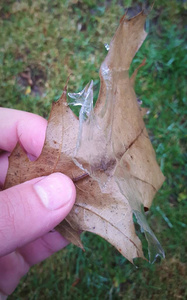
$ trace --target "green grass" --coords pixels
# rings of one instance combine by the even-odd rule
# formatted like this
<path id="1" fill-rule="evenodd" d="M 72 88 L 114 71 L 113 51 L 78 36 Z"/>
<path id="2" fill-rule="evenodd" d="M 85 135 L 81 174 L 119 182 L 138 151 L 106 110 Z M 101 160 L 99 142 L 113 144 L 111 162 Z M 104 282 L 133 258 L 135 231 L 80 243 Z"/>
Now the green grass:
<path id="1" fill-rule="evenodd" d="M 186 109 L 186 86 L 185 77 L 187 60 L 185 55 L 184 22 L 187 7 L 184 1 L 175 1 L 157 0 L 146 24 L 149 35 L 134 59 L 131 71 L 146 57 L 146 64 L 139 72 L 136 83 L 136 93 L 145 106 L 149 107 L 150 113 L 145 120 L 160 165 L 166 177 L 166 181 L 156 197 L 148 216 L 148 220 L 166 252 L 166 259 L 157 264 L 151 265 L 144 263 L 137 269 L 124 258 L 110 245 L 99 237 L 87 233 L 83 233 L 83 241 L 86 249 L 85 253 L 71 245 L 64 250 L 54 255 L 46 261 L 32 268 L 9 299 L 152 299 L 185 299 L 187 295 L 185 279 L 186 263 L 185 235 L 186 231 L 185 219 L 186 199 L 185 177 L 186 173 L 185 167 Z M 124 7 L 131 6 L 136 8 L 145 1 L 95 1 L 91 0 L 73 1 L 49 1 L 45 0 L 31 1 L 3 1 L 0 4 L 0 105 L 33 112 L 48 117 L 52 99 L 58 99 L 70 72 L 69 92 L 80 91 L 92 79 L 94 80 L 95 100 L 99 90 L 99 78 L 98 73 L 100 65 L 106 54 L 104 43 L 109 43 L 112 36 L 124 11 L 123 6 L 119 3 L 124 3 Z M 26 70 L 30 70 L 33 83 L 29 94 L 29 83 L 19 75 Z"/>

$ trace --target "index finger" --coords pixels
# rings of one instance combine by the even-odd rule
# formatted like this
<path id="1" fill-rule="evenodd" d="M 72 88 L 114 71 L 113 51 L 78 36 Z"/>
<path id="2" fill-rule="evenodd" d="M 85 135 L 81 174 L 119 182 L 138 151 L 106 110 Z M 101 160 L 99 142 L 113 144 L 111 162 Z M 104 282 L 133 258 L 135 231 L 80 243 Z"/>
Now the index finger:
<path id="1" fill-rule="evenodd" d="M 19 140 L 21 145 L 22 145 L 26 152 L 36 157 L 38 157 L 41 153 L 45 138 L 45 134 L 47 125 L 47 121 L 43 118 L 37 115 L 31 113 L 5 108 L 0 108 L 0 149 L 10 152 L 13 150 Z"/>

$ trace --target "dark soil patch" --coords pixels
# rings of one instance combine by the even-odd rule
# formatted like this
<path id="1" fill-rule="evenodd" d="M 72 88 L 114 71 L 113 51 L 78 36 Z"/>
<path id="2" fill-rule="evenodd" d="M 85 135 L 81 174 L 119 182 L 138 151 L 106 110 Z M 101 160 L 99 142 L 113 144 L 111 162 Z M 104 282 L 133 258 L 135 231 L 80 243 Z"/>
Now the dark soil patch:
<path id="1" fill-rule="evenodd" d="M 47 80 L 47 77 L 45 68 L 42 66 L 37 64 L 33 64 L 26 67 L 26 68 L 23 72 L 19 73 L 17 77 L 17 84 L 21 87 L 25 94 L 27 90 L 30 86 L 30 90 L 29 94 L 33 94 L 35 96 L 41 96 L 44 94 L 45 84 Z"/>

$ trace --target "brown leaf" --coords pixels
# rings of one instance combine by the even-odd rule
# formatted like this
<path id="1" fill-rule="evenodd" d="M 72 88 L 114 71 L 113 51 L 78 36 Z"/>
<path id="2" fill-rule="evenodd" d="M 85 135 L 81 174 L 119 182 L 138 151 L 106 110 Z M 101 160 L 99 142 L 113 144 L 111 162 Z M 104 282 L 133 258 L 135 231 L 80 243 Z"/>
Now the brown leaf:
<path id="1" fill-rule="evenodd" d="M 111 43 L 109 52 L 101 66 L 100 71 L 101 86 L 98 100 L 93 110 L 93 85 L 92 81 L 81 93 L 70 93 L 69 95 L 73 100 L 73 105 L 81 105 L 79 119 L 73 114 L 66 101 L 66 89 L 61 97 L 52 107 L 48 123 L 45 142 L 42 153 L 35 162 L 30 162 L 20 145 L 17 145 L 10 157 L 10 164 L 4 188 L 12 186 L 39 176 L 46 175 L 56 172 L 64 173 L 73 179 L 77 188 L 77 197 L 75 205 L 66 219 L 57 228 L 67 239 L 83 249 L 79 234 L 81 230 L 92 232 L 101 236 L 112 244 L 128 259 L 132 262 L 135 257 L 144 257 L 142 250 L 141 242 L 136 234 L 133 222 L 133 213 L 145 234 L 149 245 L 150 260 L 153 261 L 157 255 L 165 256 L 163 250 L 147 223 L 143 212 L 142 207 L 149 208 L 155 194 L 162 185 L 164 178 L 156 161 L 155 154 L 149 139 L 142 117 L 142 112 L 139 107 L 133 87 L 138 68 L 129 79 L 129 68 L 133 58 L 146 37 L 144 26 L 146 15 L 142 12 L 135 17 L 129 20 L 123 17 Z"/>

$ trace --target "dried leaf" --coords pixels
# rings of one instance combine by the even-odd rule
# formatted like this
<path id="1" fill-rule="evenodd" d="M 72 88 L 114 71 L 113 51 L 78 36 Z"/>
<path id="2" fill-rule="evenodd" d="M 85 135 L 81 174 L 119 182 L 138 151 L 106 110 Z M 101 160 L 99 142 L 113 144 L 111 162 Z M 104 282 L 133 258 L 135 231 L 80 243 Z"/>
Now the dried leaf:
<path id="1" fill-rule="evenodd" d="M 138 68 L 129 79 L 129 68 L 133 58 L 146 37 L 144 26 L 146 15 L 142 12 L 130 20 L 123 17 L 109 47 L 109 52 L 101 66 L 100 71 L 101 86 L 98 100 L 93 110 L 93 82 L 87 85 L 81 92 L 68 94 L 73 100 L 72 105 L 81 105 L 79 119 L 73 114 L 66 101 L 66 89 L 61 97 L 52 107 L 47 129 L 46 138 L 42 153 L 35 162 L 30 162 L 20 145 L 17 145 L 10 157 L 10 164 L 4 188 L 12 186 L 39 176 L 46 175 L 56 172 L 62 172 L 72 178 L 77 188 L 77 197 L 75 205 L 66 219 L 57 228 L 67 239 L 79 247 L 83 248 L 80 238 L 80 231 L 89 231 L 101 236 L 117 248 L 131 263 L 135 257 L 144 257 L 141 242 L 136 234 L 133 222 L 133 214 L 135 215 L 148 241 L 150 261 L 154 261 L 157 255 L 165 256 L 163 250 L 146 221 L 142 207 L 149 208 L 155 194 L 162 185 L 164 178 L 156 161 L 155 154 L 149 139 L 142 117 L 142 111 L 138 105 L 133 87 Z"/>

